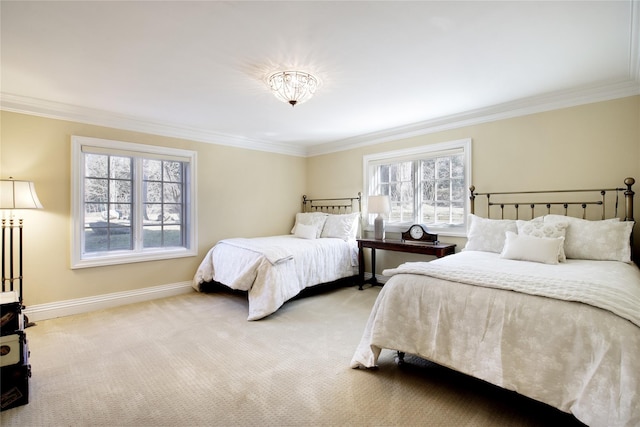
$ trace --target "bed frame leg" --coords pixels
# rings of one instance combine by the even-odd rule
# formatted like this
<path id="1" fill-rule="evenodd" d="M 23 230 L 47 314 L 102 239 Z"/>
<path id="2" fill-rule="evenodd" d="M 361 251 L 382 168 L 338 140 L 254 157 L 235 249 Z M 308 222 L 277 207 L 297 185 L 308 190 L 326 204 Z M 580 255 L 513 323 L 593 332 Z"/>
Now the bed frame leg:
<path id="1" fill-rule="evenodd" d="M 395 359 L 395 362 L 400 366 L 404 364 L 404 361 L 405 353 L 400 351 L 397 351 L 397 355 Z"/>

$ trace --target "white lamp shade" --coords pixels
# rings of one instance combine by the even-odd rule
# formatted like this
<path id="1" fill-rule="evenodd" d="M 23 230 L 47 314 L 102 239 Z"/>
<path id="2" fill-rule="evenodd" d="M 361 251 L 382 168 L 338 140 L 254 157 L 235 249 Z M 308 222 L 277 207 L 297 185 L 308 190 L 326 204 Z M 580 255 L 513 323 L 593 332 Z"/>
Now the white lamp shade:
<path id="1" fill-rule="evenodd" d="M 390 211 L 390 204 L 389 197 L 385 195 L 380 196 L 369 196 L 368 201 L 368 213 L 388 214 Z"/>
<path id="2" fill-rule="evenodd" d="M 10 180 L 0 180 L 0 209 L 42 209 L 43 207 L 39 200 L 36 192 L 34 183 L 30 181 Z"/>

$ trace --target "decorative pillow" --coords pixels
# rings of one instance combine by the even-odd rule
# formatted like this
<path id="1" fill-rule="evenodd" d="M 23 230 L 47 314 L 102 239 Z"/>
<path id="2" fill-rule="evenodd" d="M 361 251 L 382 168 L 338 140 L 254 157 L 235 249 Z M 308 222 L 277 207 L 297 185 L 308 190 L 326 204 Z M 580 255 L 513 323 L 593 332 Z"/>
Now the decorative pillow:
<path id="1" fill-rule="evenodd" d="M 551 222 L 544 223 L 542 216 L 529 221 L 517 220 L 516 223 L 518 234 L 528 236 L 543 238 L 557 238 L 561 237 L 566 238 L 566 230 L 569 224 L 565 221 Z M 567 261 L 564 249 L 564 245 L 562 245 L 560 249 L 559 257 L 558 261 L 563 262 Z"/>
<path id="2" fill-rule="evenodd" d="M 631 263 L 631 252 L 630 237 L 634 225 L 634 221 L 621 221 L 616 218 L 605 220 L 587 220 L 559 215 L 547 215 L 543 218 L 545 223 L 555 223 L 564 221 L 568 222 L 564 247 L 566 257 L 576 259 L 609 260 Z"/>
<path id="3" fill-rule="evenodd" d="M 320 212 L 309 212 L 305 213 L 297 213 L 295 219 L 295 223 L 293 228 L 291 231 L 292 235 L 296 233 L 296 229 L 298 224 L 310 225 L 316 227 L 316 238 L 319 238 L 323 228 L 325 222 L 329 214 Z"/>
<path id="4" fill-rule="evenodd" d="M 504 248 L 500 255 L 501 258 L 516 260 L 528 261 L 549 264 L 558 264 L 559 254 L 564 241 L 564 237 L 550 238 L 521 235 L 508 231 L 504 234 L 506 238 Z"/>
<path id="5" fill-rule="evenodd" d="M 505 232 L 510 231 L 515 233 L 517 229 L 515 220 L 496 220 L 483 218 L 470 213 L 468 218 L 469 222 L 469 230 L 466 244 L 464 250 L 482 251 L 489 252 L 499 253 L 503 250 L 505 239 Z"/>
<path id="6" fill-rule="evenodd" d="M 307 239 L 317 239 L 317 227 L 313 225 L 307 225 L 300 223 L 298 223 L 295 228 L 295 233 L 293 234 L 297 237 Z"/>
<path id="7" fill-rule="evenodd" d="M 346 240 L 355 239 L 358 231 L 358 222 L 360 215 L 358 212 L 347 214 L 343 214 L 329 215 L 327 218 L 321 233 L 321 237 L 326 238 L 331 237 L 336 238 L 340 238 L 346 241 Z"/>

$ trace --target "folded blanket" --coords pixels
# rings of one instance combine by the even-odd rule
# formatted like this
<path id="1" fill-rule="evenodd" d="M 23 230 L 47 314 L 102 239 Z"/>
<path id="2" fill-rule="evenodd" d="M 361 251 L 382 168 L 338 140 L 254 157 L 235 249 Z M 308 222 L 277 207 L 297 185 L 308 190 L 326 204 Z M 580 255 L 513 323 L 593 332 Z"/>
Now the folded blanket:
<path id="1" fill-rule="evenodd" d="M 224 244 L 252 251 L 263 255 L 273 265 L 289 260 L 293 259 L 293 255 L 288 248 L 275 245 L 266 239 L 256 238 L 251 239 L 245 238 L 231 238 L 222 240 L 217 244 Z"/>
<path id="2" fill-rule="evenodd" d="M 591 268 L 587 263 L 573 260 L 553 266 L 542 264 L 500 259 L 490 260 L 478 257 L 477 253 L 469 251 L 429 262 L 413 262 L 402 264 L 397 268 L 384 270 L 382 275 L 389 276 L 396 274 L 413 274 L 424 275 L 446 280 L 486 287 L 503 289 L 564 300 L 582 302 L 611 312 L 640 326 L 640 274 L 636 266 L 614 261 L 594 261 L 600 268 Z"/>

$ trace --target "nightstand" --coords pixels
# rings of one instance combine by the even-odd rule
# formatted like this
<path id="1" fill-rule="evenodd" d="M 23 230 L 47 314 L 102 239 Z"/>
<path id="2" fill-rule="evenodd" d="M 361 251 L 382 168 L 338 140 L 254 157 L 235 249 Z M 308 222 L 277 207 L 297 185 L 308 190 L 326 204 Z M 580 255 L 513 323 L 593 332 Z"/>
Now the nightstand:
<path id="1" fill-rule="evenodd" d="M 439 243 L 435 244 L 430 243 L 387 239 L 380 240 L 374 239 L 358 239 L 359 257 L 359 289 L 362 290 L 365 283 L 370 283 L 374 286 L 379 285 L 375 275 L 376 249 L 430 255 L 440 258 L 454 253 L 456 245 L 454 244 Z M 364 248 L 371 248 L 371 256 L 372 278 L 366 281 L 364 279 Z"/>

